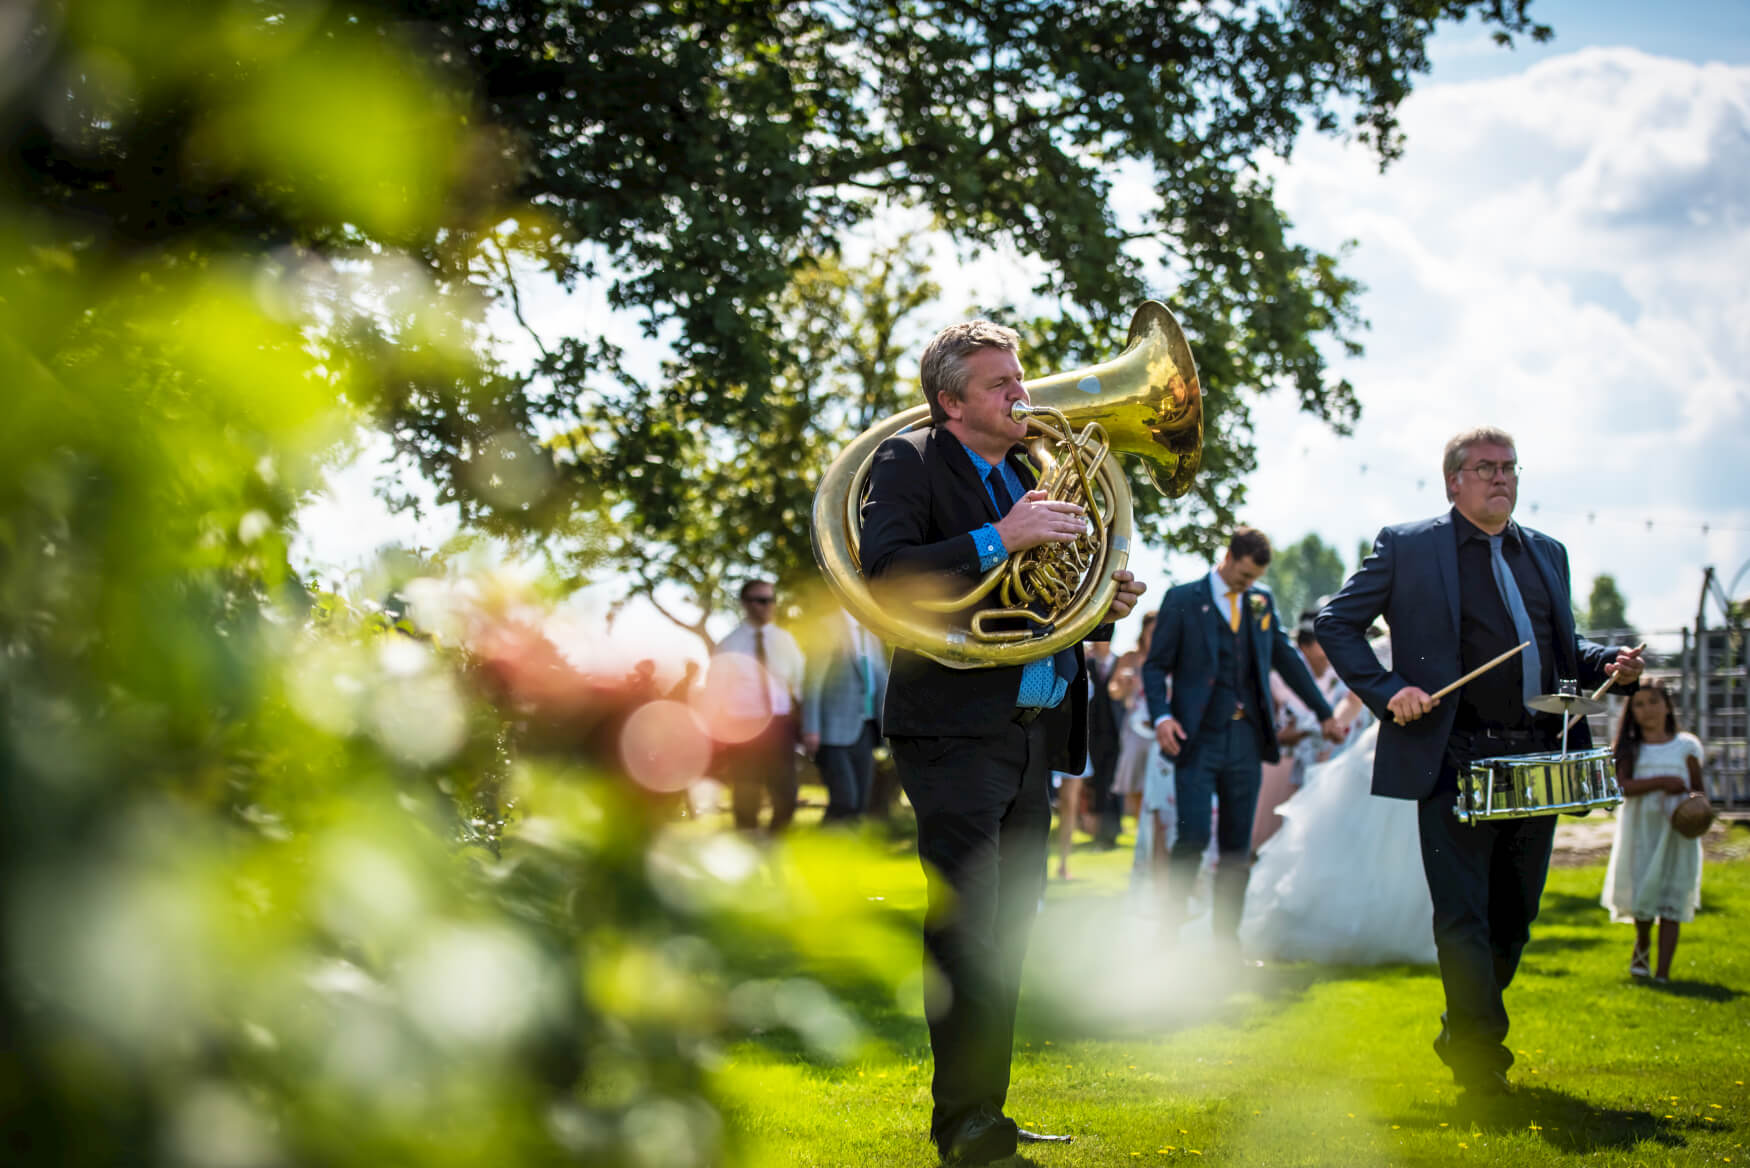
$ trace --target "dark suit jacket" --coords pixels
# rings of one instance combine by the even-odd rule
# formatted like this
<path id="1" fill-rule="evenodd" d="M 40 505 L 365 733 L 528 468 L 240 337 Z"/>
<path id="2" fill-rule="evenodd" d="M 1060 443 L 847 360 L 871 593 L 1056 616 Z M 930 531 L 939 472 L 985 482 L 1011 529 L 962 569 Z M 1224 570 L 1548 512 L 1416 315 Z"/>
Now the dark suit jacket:
<path id="1" fill-rule="evenodd" d="M 1093 683 L 1089 712 L 1089 752 L 1096 778 L 1105 782 L 1116 767 L 1120 751 L 1124 718 L 1124 705 L 1110 697 L 1108 685 L 1118 666 L 1119 655 L 1113 652 L 1109 657 L 1106 674 L 1101 677 L 1093 662 L 1088 662 L 1087 668 Z"/>
<path id="2" fill-rule="evenodd" d="M 1207 573 L 1171 589 L 1164 597 L 1142 674 L 1151 723 L 1171 713 L 1190 737 L 1197 734 L 1215 687 L 1219 656 L 1220 627 Z M 1241 698 L 1262 715 L 1264 739 L 1260 755 L 1265 762 L 1279 762 L 1280 750 L 1275 727 L 1275 708 L 1269 685 L 1269 674 L 1275 670 L 1322 722 L 1332 716 L 1332 711 L 1277 617 L 1269 590 L 1254 586 L 1241 597 L 1242 619 L 1251 622 L 1254 692 Z M 1171 700 L 1166 695 L 1166 679 L 1170 674 L 1173 679 Z"/>
<path id="3" fill-rule="evenodd" d="M 1371 555 L 1316 618 L 1316 633 L 1334 668 L 1380 720 L 1372 792 L 1382 796 L 1420 800 L 1433 793 L 1457 712 L 1456 694 L 1447 696 L 1432 712 L 1403 727 L 1395 723 L 1386 707 L 1391 697 L 1410 684 L 1432 693 L 1461 676 L 1458 547 L 1456 532 L 1450 514 L 1386 528 L 1378 534 Z M 1615 650 L 1577 637 L 1572 618 L 1568 561 L 1564 545 L 1539 532 L 1520 526 L 1524 542 L 1548 592 L 1552 604 L 1555 644 L 1539 650 L 1553 655 L 1557 677 L 1577 678 L 1588 690 L 1605 680 L 1604 665 L 1615 659 Z M 1382 615 L 1390 627 L 1393 669 L 1387 670 L 1367 643 L 1367 628 Z M 1583 719 L 1569 735 L 1569 749 L 1590 747 L 1590 734 Z"/>
<path id="4" fill-rule="evenodd" d="M 972 531 L 1001 518 L 962 444 L 945 427 L 924 427 L 887 439 L 872 458 L 868 495 L 862 509 L 861 566 L 875 593 L 887 603 L 904 607 L 919 594 L 963 592 L 981 576 Z M 1013 718 L 1022 666 L 961 670 L 906 650 L 894 649 L 883 719 L 889 736 L 967 736 L 996 734 Z M 1086 762 L 1087 683 L 1082 649 L 1074 649 L 1075 673 L 1063 702 L 1044 716 L 1050 731 L 1055 769 L 1080 774 Z M 1037 472 L 1016 447 L 1007 457 L 1024 484 L 1037 481 Z M 965 613 L 953 614 L 952 623 L 963 625 L 978 608 L 997 606 L 990 597 Z M 1110 636 L 1110 624 L 1089 635 L 1092 640 Z"/>

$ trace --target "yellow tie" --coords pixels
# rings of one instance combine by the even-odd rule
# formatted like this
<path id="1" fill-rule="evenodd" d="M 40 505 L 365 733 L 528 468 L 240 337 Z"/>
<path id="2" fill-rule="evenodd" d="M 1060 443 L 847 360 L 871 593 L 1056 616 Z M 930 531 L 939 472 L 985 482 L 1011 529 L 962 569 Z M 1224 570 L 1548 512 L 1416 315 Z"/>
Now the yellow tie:
<path id="1" fill-rule="evenodd" d="M 1229 616 L 1230 630 L 1236 633 L 1239 631 L 1241 621 L 1239 601 L 1240 592 L 1231 590 L 1226 593 L 1230 603 L 1230 612 Z"/>

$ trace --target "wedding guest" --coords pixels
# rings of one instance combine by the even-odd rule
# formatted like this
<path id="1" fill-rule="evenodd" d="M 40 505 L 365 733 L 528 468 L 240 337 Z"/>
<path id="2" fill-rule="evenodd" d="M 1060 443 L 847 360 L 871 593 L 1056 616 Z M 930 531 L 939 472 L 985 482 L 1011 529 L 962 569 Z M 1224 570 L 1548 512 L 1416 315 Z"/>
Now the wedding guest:
<path id="1" fill-rule="evenodd" d="M 1301 748 L 1319 740 L 1315 721 L 1310 731 L 1304 723 L 1312 719 L 1311 713 L 1286 684 L 1278 672 L 1270 673 L 1270 690 L 1277 709 L 1277 739 L 1282 750 L 1278 761 L 1261 765 L 1259 792 L 1252 828 L 1251 847 L 1254 855 L 1280 828 L 1282 821 L 1278 808 L 1292 797 L 1302 782 L 1307 754 Z"/>
<path id="2" fill-rule="evenodd" d="M 689 659 L 685 664 L 683 676 L 671 687 L 666 696 L 670 701 L 687 702 L 691 697 L 699 675 L 700 669 L 699 662 Z"/>
<path id="3" fill-rule="evenodd" d="M 1089 767 L 1085 777 L 1096 822 L 1094 831 L 1096 846 L 1102 850 L 1115 849 L 1122 826 L 1123 797 L 1114 791 L 1115 778 L 1122 741 L 1123 706 L 1111 696 L 1110 685 L 1115 677 L 1118 661 L 1109 641 L 1089 641 L 1087 645 L 1087 667 L 1090 685 L 1088 736 Z"/>
<path id="4" fill-rule="evenodd" d="M 1056 875 L 1059 879 L 1070 880 L 1068 858 L 1073 846 L 1073 834 L 1083 817 L 1085 788 L 1094 771 L 1091 760 L 1083 772 L 1076 775 L 1054 770 L 1053 779 L 1057 791 L 1056 802 L 1058 817 L 1058 862 Z"/>
<path id="5" fill-rule="evenodd" d="M 867 811 L 874 780 L 874 750 L 882 743 L 881 714 L 887 682 L 886 653 L 877 639 L 842 610 L 823 624 L 823 644 L 810 657 L 806 673 L 802 726 L 803 750 L 814 759 L 830 798 L 822 822 L 856 821 Z"/>
<path id="6" fill-rule="evenodd" d="M 737 718 L 761 722 L 765 728 L 748 741 L 723 748 L 722 777 L 730 788 L 735 826 L 748 832 L 758 828 L 763 799 L 769 798 L 771 811 L 768 830 L 775 835 L 788 827 L 797 806 L 798 782 L 795 747 L 799 740 L 799 701 L 805 674 L 805 658 L 792 635 L 774 623 L 776 592 L 772 581 L 748 580 L 739 591 L 744 621 L 718 644 L 711 660 L 711 688 L 721 689 Z"/>
<path id="7" fill-rule="evenodd" d="M 1213 836 L 1221 851 L 1215 878 L 1214 936 L 1235 955 L 1251 856 L 1251 833 L 1261 779 L 1260 766 L 1279 759 L 1275 710 L 1267 679 L 1274 668 L 1318 715 L 1322 731 L 1334 741 L 1341 735 L 1329 709 L 1279 622 L 1269 590 L 1257 587 L 1271 558 L 1271 544 L 1262 531 L 1242 526 L 1233 531 L 1224 557 L 1209 574 L 1170 590 L 1163 601 L 1142 676 L 1159 747 L 1175 760 L 1178 825 L 1172 856 L 1175 889 L 1168 907 L 1177 909 L 1179 892 L 1189 893 L 1201 856 Z M 1219 805 L 1217 822 L 1211 825 L 1209 806 L 1212 796 Z M 1165 677 L 1174 676 L 1173 697 L 1166 697 Z"/>
<path id="8" fill-rule="evenodd" d="M 1617 778 L 1625 797 L 1607 868 L 1602 902 L 1616 922 L 1633 921 L 1636 933 L 1629 973 L 1661 983 L 1667 982 L 1682 923 L 1691 922 L 1700 900 L 1702 849 L 1700 838 L 1685 838 L 1672 827 L 1671 812 L 1688 793 L 1704 791 L 1701 768 L 1705 748 L 1696 736 L 1679 730 L 1672 699 L 1662 681 L 1647 681 L 1634 693 L 1620 722 L 1614 746 Z M 1657 964 L 1650 967 L 1652 931 L 1655 918 L 1658 922 Z"/>
<path id="9" fill-rule="evenodd" d="M 1140 817 L 1145 773 L 1149 755 L 1156 749 L 1154 736 L 1149 725 L 1141 681 L 1141 670 L 1157 614 L 1149 611 L 1142 616 L 1138 644 L 1120 656 L 1108 686 L 1108 695 L 1120 705 L 1120 748 L 1113 781 L 1114 795 L 1123 798 L 1127 814 L 1135 818 Z"/>

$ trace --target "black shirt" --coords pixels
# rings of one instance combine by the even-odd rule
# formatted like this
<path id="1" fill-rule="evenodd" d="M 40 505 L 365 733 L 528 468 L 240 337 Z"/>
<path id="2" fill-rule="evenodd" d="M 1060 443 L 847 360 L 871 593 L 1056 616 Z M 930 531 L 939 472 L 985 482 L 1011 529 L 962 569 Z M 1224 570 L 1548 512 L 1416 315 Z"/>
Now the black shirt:
<path id="1" fill-rule="evenodd" d="M 1495 579 L 1491 561 L 1490 538 L 1455 509 L 1451 512 L 1457 539 L 1460 610 L 1460 654 L 1463 673 L 1467 673 L 1521 643 Z M 1536 716 L 1523 705 L 1523 653 L 1460 688 L 1454 728 L 1460 730 L 1494 729 L 1531 730 Z M 1535 693 L 1553 693 L 1555 652 L 1553 612 L 1549 593 L 1516 524 L 1510 521 L 1503 532 L 1503 556 L 1521 594 L 1540 656 L 1542 674 Z"/>

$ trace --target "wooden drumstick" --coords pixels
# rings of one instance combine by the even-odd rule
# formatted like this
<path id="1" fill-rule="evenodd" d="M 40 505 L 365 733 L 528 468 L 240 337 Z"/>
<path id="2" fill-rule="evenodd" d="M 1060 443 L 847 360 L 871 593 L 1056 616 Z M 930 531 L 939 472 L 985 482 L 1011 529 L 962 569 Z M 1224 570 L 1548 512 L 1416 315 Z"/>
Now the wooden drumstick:
<path id="1" fill-rule="evenodd" d="M 1438 700 L 1486 672 L 1508 660 L 1530 646 L 1531 642 L 1524 642 L 1503 653 L 1447 685 L 1430 696 L 1430 700 Z M 1402 719 L 1397 719 L 1400 725 L 1405 724 Z"/>
<path id="2" fill-rule="evenodd" d="M 1601 700 L 1609 689 L 1615 684 L 1616 679 L 1613 675 L 1600 685 L 1591 695 L 1592 700 Z M 1564 729 L 1564 733 L 1572 729 L 1585 715 L 1579 714 L 1573 714 Z M 1647 643 L 1643 642 L 1630 652 L 1644 652 Z"/>

